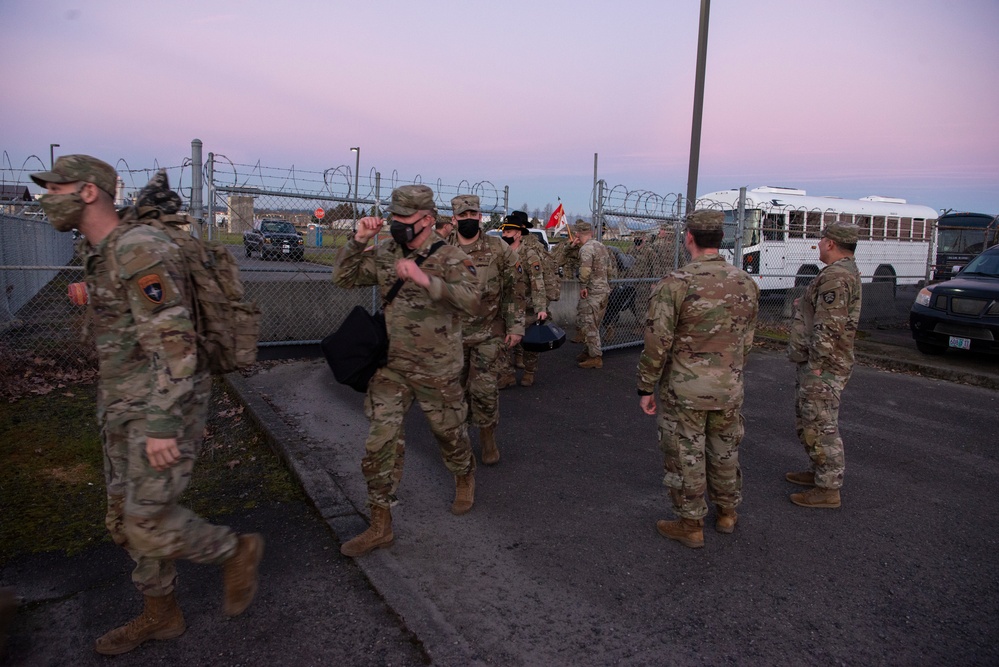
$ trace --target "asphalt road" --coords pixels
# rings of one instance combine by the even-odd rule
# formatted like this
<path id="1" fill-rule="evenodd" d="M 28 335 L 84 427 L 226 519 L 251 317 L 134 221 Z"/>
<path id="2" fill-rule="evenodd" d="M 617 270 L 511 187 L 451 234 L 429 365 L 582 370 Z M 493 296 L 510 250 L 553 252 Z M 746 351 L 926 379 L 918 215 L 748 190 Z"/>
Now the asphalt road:
<path id="1" fill-rule="evenodd" d="M 808 510 L 790 504 L 784 472 L 807 467 L 793 430 L 793 369 L 778 352 L 754 351 L 747 371 L 746 436 L 741 449 L 746 494 L 735 535 L 717 535 L 708 516 L 705 549 L 691 550 L 657 536 L 654 522 L 669 515 L 653 418 L 640 413 L 634 383 L 637 349 L 609 353 L 602 371 L 576 369 L 573 359 L 579 348 L 568 346 L 543 356 L 536 386 L 503 391 L 499 443 L 503 458 L 497 467 L 479 466 L 476 508 L 463 518 L 447 512 L 454 490 L 420 412 L 414 409 L 407 422 L 406 468 L 394 517 L 395 545 L 360 558 L 357 563 L 438 664 L 676 665 L 970 665 L 999 663 L 999 574 L 994 565 L 999 531 L 992 485 L 999 472 L 999 395 L 995 391 L 859 366 L 844 395 L 841 420 L 848 460 L 841 510 Z M 247 380 L 292 424 L 282 446 L 309 471 L 310 483 L 342 486 L 349 504 L 320 498 L 317 505 L 344 539 L 365 527 L 352 513 L 365 504 L 359 465 L 366 428 L 361 395 L 335 384 L 322 360 L 276 366 Z"/>

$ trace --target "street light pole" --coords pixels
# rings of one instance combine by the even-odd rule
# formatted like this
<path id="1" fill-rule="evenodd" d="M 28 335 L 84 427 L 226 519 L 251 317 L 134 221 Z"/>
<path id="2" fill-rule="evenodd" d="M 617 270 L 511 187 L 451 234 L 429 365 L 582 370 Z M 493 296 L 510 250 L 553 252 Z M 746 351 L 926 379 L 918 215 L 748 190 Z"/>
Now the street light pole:
<path id="1" fill-rule="evenodd" d="M 357 222 L 358 214 L 357 210 L 358 206 L 358 193 L 359 169 L 360 147 L 353 147 L 349 149 L 353 152 L 356 152 L 354 188 L 354 213 L 353 226 L 355 233 L 357 228 Z"/>
<path id="2" fill-rule="evenodd" d="M 56 147 L 60 147 L 60 145 L 58 144 L 50 144 L 50 169 L 54 169 L 54 148 Z"/>
<path id="3" fill-rule="evenodd" d="M 688 214 L 692 212 L 696 203 L 696 194 L 699 164 L 699 153 L 700 147 L 707 45 L 710 8 L 710 0 L 701 0 L 701 6 L 697 52 L 694 101 L 688 175 L 686 210 Z"/>

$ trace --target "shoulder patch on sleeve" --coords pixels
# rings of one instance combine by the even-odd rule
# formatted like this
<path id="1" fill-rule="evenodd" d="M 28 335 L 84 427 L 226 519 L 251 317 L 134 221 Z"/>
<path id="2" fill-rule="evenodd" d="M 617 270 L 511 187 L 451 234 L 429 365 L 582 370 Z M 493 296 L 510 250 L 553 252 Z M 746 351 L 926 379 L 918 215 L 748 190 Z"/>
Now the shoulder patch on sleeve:
<path id="1" fill-rule="evenodd" d="M 474 264 L 470 259 L 465 259 L 467 260 L 463 260 L 463 263 L 466 268 L 473 276 L 477 276 L 477 272 L 476 268 Z"/>
<path id="2" fill-rule="evenodd" d="M 516 270 L 518 274 L 522 274 L 523 272 L 522 266 L 519 261 L 516 264 Z"/>
<path id="3" fill-rule="evenodd" d="M 829 291 L 823 292 L 820 296 L 821 300 L 828 305 L 830 305 L 834 303 L 836 299 L 836 293 L 834 289 Z"/>
<path id="4" fill-rule="evenodd" d="M 534 263 L 531 269 L 535 272 L 539 272 L 541 271 L 541 267 L 540 263 Z"/>

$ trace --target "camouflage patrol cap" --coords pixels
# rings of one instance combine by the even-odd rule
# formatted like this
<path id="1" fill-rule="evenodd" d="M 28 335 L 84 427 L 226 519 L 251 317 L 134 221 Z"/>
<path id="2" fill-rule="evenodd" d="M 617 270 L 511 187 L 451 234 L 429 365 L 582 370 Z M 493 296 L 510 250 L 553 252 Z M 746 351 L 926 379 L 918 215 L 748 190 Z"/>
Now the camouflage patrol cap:
<path id="1" fill-rule="evenodd" d="M 68 183 L 80 181 L 92 183 L 114 198 L 117 184 L 117 173 L 112 166 L 98 159 L 87 155 L 77 154 L 58 157 L 51 171 L 41 172 L 31 174 L 31 178 L 38 185 L 45 188 L 48 183 Z"/>
<path id="2" fill-rule="evenodd" d="M 468 212 L 480 212 L 480 200 L 477 195 L 467 194 L 457 196 L 451 199 L 452 210 L 455 216 Z"/>
<path id="3" fill-rule="evenodd" d="M 588 233 L 593 231 L 593 227 L 592 224 L 581 219 L 576 221 L 574 228 L 577 233 Z"/>
<path id="4" fill-rule="evenodd" d="M 856 225 L 836 222 L 830 224 L 822 231 L 822 238 L 829 238 L 837 243 L 848 244 L 857 244 L 859 235 L 859 229 Z"/>
<path id="5" fill-rule="evenodd" d="M 724 219 L 724 215 L 721 211 L 705 210 L 699 210 L 687 216 L 686 223 L 686 229 L 694 231 L 714 231 L 718 232 L 723 231 Z"/>
<path id="6" fill-rule="evenodd" d="M 433 190 L 424 184 L 401 186 L 392 191 L 392 201 L 387 210 L 394 215 L 404 217 L 412 215 L 420 211 L 429 211 L 436 215 L 437 211 Z"/>
<path id="7" fill-rule="evenodd" d="M 141 207 L 155 207 L 169 214 L 176 213 L 181 207 L 182 201 L 179 195 L 170 189 L 166 170 L 160 168 L 138 194 L 136 198 L 136 206 Z"/>

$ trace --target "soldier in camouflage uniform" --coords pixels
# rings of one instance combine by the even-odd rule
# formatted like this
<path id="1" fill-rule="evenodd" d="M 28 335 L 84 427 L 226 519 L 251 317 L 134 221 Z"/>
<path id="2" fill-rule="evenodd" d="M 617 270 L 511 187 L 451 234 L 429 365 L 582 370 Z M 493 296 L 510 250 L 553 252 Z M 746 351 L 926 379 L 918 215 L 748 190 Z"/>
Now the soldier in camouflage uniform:
<path id="1" fill-rule="evenodd" d="M 462 385 L 466 388 L 470 422 L 479 428 L 479 437 L 482 448 L 482 462 L 488 465 L 498 463 L 500 456 L 494 434 L 499 420 L 499 393 L 496 368 L 499 359 L 519 344 L 524 332 L 524 290 L 523 273 L 517 255 L 511 247 L 498 238 L 481 233 L 480 197 L 473 195 L 459 195 L 451 200 L 457 231 L 458 247 L 468 255 L 475 265 L 479 280 L 481 305 L 476 314 L 462 316 L 462 331 L 464 354 Z"/>
<path id="2" fill-rule="evenodd" d="M 727 263 L 717 252 L 723 237 L 723 215 L 717 211 L 698 211 L 688 217 L 685 244 L 693 260 L 658 283 L 654 288 L 647 317 L 645 344 L 638 368 L 638 390 L 641 410 L 650 415 L 657 415 L 656 386 L 662 406 L 658 413 L 659 441 L 664 452 L 665 482 L 679 520 L 657 522 L 658 532 L 691 548 L 704 547 L 703 520 L 708 511 L 704 498 L 705 489 L 717 508 L 716 531 L 733 533 L 737 519 L 736 508 L 741 501 L 741 472 L 738 460 L 738 446 L 743 435 L 743 422 L 740 411 L 743 399 L 743 369 L 751 348 L 758 311 L 759 288 L 747 273 Z"/>
<path id="3" fill-rule="evenodd" d="M 796 505 L 814 508 L 835 508 L 841 506 L 840 491 L 843 483 L 845 460 L 843 445 L 838 428 L 838 416 L 841 394 L 851 374 L 854 363 L 854 342 L 861 310 L 861 278 L 853 257 L 859 236 L 856 225 L 833 223 L 826 227 L 819 242 L 819 258 L 826 265 L 812 281 L 796 305 L 789 341 L 789 359 L 797 365 L 796 396 L 796 431 L 812 464 L 808 471 L 786 473 L 786 480 L 811 489 L 789 496 Z"/>
<path id="4" fill-rule="evenodd" d="M 364 410 L 371 423 L 361 467 L 367 485 L 372 524 L 365 532 L 343 544 L 340 552 L 354 558 L 393 542 L 390 507 L 396 503 L 396 492 L 402 474 L 404 451 L 403 419 L 415 400 L 426 415 L 448 470 L 455 476 L 456 493 L 450 512 L 458 516 L 469 512 L 474 502 L 475 462 L 469 441 L 465 395 L 460 379 L 463 363 L 461 317 L 479 312 L 479 291 L 476 266 L 463 251 L 444 242 L 433 230 L 437 211 L 432 190 L 425 185 L 407 185 L 394 190 L 389 208 L 391 238 L 369 249 L 366 244 L 384 226 L 381 218 L 365 217 L 359 221 L 356 233 L 338 253 L 333 274 L 334 284 L 347 288 L 377 285 L 383 299 L 400 278 L 404 284 L 385 311 L 389 344 L 387 365 L 379 369 L 370 380 Z M 425 258 L 424 264 L 416 264 L 417 257 Z"/>
<path id="5" fill-rule="evenodd" d="M 136 619 L 99 637 L 94 648 L 101 654 L 121 654 L 149 639 L 170 639 L 184 633 L 186 625 L 175 595 L 176 559 L 224 565 L 224 610 L 231 617 L 243 612 L 253 599 L 257 586 L 257 569 L 264 543 L 258 534 L 237 536 L 229 527 L 212 525 L 177 503 L 189 482 L 203 437 L 211 380 L 197 352 L 196 334 L 181 252 L 162 231 L 138 222 L 135 207 L 116 212 L 113 200 L 118 176 L 112 166 L 87 155 L 61 156 L 51 171 L 31 175 L 34 181 L 48 190 L 40 202 L 51 224 L 59 231 L 79 230 L 83 237 L 79 250 L 83 257 L 90 313 L 99 359 L 98 415 L 103 445 L 108 506 L 106 524 L 115 543 L 125 548 L 136 564 L 131 578 L 144 597 L 144 610 Z M 179 205 L 179 197 L 155 178 L 140 195 L 143 204 Z"/>
<path id="6" fill-rule="evenodd" d="M 457 244 L 455 218 L 439 217 L 435 224 L 436 234 L 453 246 Z"/>
<path id="7" fill-rule="evenodd" d="M 573 243 L 579 246 L 579 273 L 580 289 L 576 322 L 577 333 L 573 341 L 585 342 L 586 350 L 577 357 L 578 367 L 583 368 L 603 368 L 600 333 L 600 329 L 608 303 L 610 293 L 609 276 L 611 262 L 616 262 L 609 249 L 601 243 L 593 238 L 593 227 L 589 222 L 578 221 L 575 226 L 575 238 Z"/>
<path id="8" fill-rule="evenodd" d="M 543 321 L 548 318 L 548 303 L 544 282 L 542 250 L 539 242 L 531 243 L 527 240 L 532 237 L 528 230 L 528 219 L 526 213 L 514 210 L 507 218 L 501 227 L 502 237 L 517 254 L 523 273 L 525 324 L 528 325 Z M 539 362 L 539 353 L 525 350 L 519 343 L 512 351 L 512 356 L 522 358 L 524 373 L 521 379 L 521 385 L 526 387 L 533 386 Z M 514 384 L 516 380 L 513 362 L 508 355 L 500 359 L 499 370 L 499 385 L 501 389 Z"/>
<path id="9" fill-rule="evenodd" d="M 556 266 L 562 269 L 563 277 L 567 279 L 573 279 L 577 278 L 579 267 L 579 246 L 573 243 L 574 238 L 559 242 L 552 251 Z M 577 219 L 577 224 L 584 221 Z"/>

